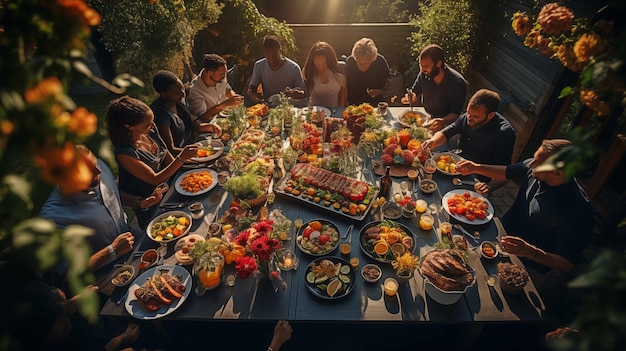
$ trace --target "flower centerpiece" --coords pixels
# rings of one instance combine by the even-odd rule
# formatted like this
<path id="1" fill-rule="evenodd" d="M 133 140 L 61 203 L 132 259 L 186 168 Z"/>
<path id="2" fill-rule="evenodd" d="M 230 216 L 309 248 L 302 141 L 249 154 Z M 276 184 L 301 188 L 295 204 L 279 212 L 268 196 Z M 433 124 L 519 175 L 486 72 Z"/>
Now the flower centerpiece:
<path id="1" fill-rule="evenodd" d="M 419 258 L 408 251 L 405 251 L 402 255 L 397 255 L 395 259 L 391 262 L 393 269 L 395 269 L 398 282 L 401 283 L 407 283 L 414 275 L 414 271 L 418 266 L 419 262 Z"/>
<path id="2" fill-rule="evenodd" d="M 346 122 L 347 128 L 351 131 L 354 143 L 358 142 L 362 133 L 367 129 L 371 129 L 375 130 L 381 128 L 384 123 L 383 118 L 379 115 L 376 114 L 374 109 L 369 103 L 363 103 L 359 105 L 351 105 L 345 108 L 341 115 Z"/>
<path id="3" fill-rule="evenodd" d="M 235 260 L 235 268 L 239 278 L 245 279 L 256 273 L 260 274 L 262 278 L 268 278 L 273 281 L 277 281 L 282 288 L 286 288 L 286 284 L 282 279 L 280 275 L 280 270 L 277 265 L 277 254 L 281 248 L 282 242 L 272 236 L 274 222 L 269 219 L 261 219 L 249 228 L 240 232 L 234 240 L 234 243 L 245 248 L 246 254 L 240 257 Z"/>

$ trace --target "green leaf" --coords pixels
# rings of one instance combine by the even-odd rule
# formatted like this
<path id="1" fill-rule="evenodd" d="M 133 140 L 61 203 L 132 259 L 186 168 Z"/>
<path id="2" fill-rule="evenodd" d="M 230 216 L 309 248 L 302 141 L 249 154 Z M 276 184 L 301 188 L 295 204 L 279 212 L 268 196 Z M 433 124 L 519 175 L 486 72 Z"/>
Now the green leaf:
<path id="1" fill-rule="evenodd" d="M 568 96 L 573 94 L 576 91 L 570 86 L 565 86 L 567 87 L 563 88 L 559 96 L 557 97 L 560 99 Z"/>
<path id="2" fill-rule="evenodd" d="M 32 201 L 30 197 L 30 193 L 32 188 L 31 184 L 24 178 L 13 174 L 9 174 L 3 178 L 3 184 L 7 186 L 10 192 L 14 194 L 19 198 L 27 205 L 28 209 L 32 209 L 33 205 Z"/>

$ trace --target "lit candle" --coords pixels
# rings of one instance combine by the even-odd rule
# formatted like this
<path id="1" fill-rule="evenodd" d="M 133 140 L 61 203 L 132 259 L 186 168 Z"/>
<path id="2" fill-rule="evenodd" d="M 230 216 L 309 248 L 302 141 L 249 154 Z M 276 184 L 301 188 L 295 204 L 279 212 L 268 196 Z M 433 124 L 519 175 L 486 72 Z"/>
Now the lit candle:
<path id="1" fill-rule="evenodd" d="M 288 268 L 292 266 L 293 262 L 291 257 L 285 257 L 283 262 L 285 267 Z"/>

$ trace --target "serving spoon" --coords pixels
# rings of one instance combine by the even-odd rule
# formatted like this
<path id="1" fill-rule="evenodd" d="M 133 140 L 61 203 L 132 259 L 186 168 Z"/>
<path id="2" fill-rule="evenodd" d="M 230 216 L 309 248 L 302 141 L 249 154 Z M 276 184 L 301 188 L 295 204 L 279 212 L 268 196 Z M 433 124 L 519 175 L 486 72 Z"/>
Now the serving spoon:
<path id="1" fill-rule="evenodd" d="M 456 177 L 452 179 L 452 183 L 456 186 L 459 186 L 464 184 L 467 185 L 473 185 L 476 183 L 474 182 L 464 181 L 459 178 Z"/>

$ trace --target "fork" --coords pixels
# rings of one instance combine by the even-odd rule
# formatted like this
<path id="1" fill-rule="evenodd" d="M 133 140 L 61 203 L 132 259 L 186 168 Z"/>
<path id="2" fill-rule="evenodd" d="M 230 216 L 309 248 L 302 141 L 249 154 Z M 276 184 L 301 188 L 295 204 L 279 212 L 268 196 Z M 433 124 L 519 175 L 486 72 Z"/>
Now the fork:
<path id="1" fill-rule="evenodd" d="M 182 208 L 186 206 L 187 205 L 189 201 L 188 202 L 187 200 L 180 203 L 164 203 L 160 205 L 161 208 L 170 209 Z"/>
<path id="2" fill-rule="evenodd" d="M 467 236 L 471 238 L 474 242 L 479 243 L 478 239 L 480 238 L 475 236 L 471 234 L 464 228 L 459 224 L 457 223 L 458 224 L 453 224 L 453 227 L 460 231 Z"/>

